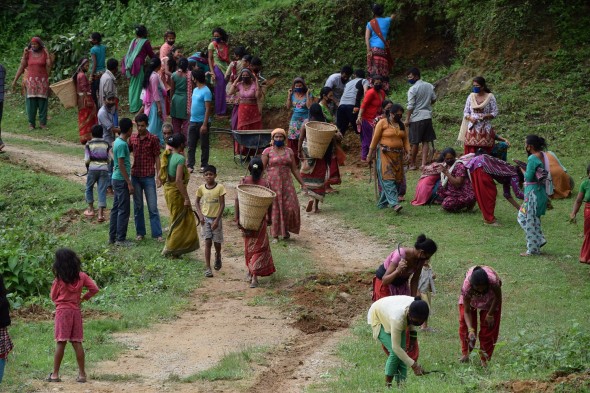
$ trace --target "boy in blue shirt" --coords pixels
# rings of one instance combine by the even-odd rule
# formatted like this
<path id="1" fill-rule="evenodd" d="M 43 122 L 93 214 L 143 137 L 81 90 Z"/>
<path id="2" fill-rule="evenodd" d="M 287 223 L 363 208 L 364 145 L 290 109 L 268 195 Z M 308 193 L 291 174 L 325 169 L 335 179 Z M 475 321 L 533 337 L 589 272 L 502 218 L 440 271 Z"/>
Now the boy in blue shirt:
<path id="1" fill-rule="evenodd" d="M 209 152 L 209 131 L 211 119 L 212 105 L 212 94 L 206 83 L 206 74 L 200 69 L 196 69 L 191 72 L 194 89 L 193 88 L 190 122 L 188 133 L 188 143 L 187 166 L 191 174 L 194 170 L 195 160 L 195 152 L 199 139 L 201 139 L 201 165 L 200 172 L 203 173 L 205 167 L 208 166 Z"/>

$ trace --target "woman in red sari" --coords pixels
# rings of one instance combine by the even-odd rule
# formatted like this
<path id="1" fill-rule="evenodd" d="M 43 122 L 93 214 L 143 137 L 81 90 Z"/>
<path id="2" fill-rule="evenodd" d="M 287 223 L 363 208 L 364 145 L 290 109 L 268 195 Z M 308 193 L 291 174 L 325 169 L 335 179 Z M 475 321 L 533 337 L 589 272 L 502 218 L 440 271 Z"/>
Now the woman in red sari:
<path id="1" fill-rule="evenodd" d="M 230 95 L 237 93 L 239 101 L 238 111 L 237 128 L 238 131 L 247 130 L 260 130 L 262 126 L 261 114 L 258 105 L 258 100 L 260 99 L 262 92 L 258 85 L 258 80 L 250 70 L 246 68 L 241 71 L 240 77 L 235 80 L 229 91 Z M 240 146 L 234 141 L 234 154 L 240 154 Z M 244 154 L 245 148 L 242 148 L 242 154 Z"/>
<path id="2" fill-rule="evenodd" d="M 570 215 L 570 220 L 575 223 L 576 221 L 576 216 L 582 205 L 584 202 L 584 239 L 580 254 L 579 260 L 581 263 L 590 264 L 590 165 L 587 166 L 587 178 L 583 180 L 580 186 L 579 192 L 575 201 L 572 212 Z"/>
<path id="3" fill-rule="evenodd" d="M 96 107 L 91 94 L 91 86 L 86 74 L 89 69 L 89 62 L 87 58 L 83 58 L 79 62 L 74 78 L 73 78 L 76 85 L 78 108 L 78 122 L 80 143 L 84 144 L 92 138 L 91 129 L 93 125 L 97 124 Z"/>
<path id="4" fill-rule="evenodd" d="M 245 248 L 245 252 L 246 266 L 248 270 L 248 278 L 250 282 L 250 287 L 255 289 L 258 285 L 258 277 L 269 276 L 276 271 L 273 261 L 267 231 L 267 225 L 270 225 L 270 208 L 266 217 L 262 220 L 261 225 L 258 231 L 246 230 L 239 223 L 239 204 L 236 196 L 235 205 L 235 221 L 243 233 Z M 262 159 L 258 157 L 251 158 L 248 168 L 250 175 L 243 178 L 239 184 L 252 184 L 270 188 L 269 181 L 262 177 L 263 169 Z"/>

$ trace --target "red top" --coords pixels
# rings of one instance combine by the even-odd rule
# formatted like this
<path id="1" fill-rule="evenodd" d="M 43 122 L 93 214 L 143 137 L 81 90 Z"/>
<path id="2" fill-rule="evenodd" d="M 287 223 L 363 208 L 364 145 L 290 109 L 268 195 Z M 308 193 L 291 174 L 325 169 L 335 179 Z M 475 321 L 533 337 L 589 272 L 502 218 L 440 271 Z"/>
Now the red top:
<path id="1" fill-rule="evenodd" d="M 56 310 L 65 309 L 80 309 L 81 300 L 88 300 L 99 292 L 99 288 L 91 278 L 85 272 L 80 272 L 78 282 L 68 284 L 56 278 L 53 282 L 50 295 L 52 300 L 56 306 Z M 82 298 L 81 296 L 83 288 L 87 288 L 87 291 Z"/>
<path id="2" fill-rule="evenodd" d="M 155 177 L 155 165 L 157 160 L 159 160 L 160 150 L 160 141 L 158 137 L 148 132 L 143 139 L 139 137 L 139 134 L 135 133 L 130 138 L 128 143 L 130 149 L 133 153 L 133 163 L 131 171 L 131 175 L 137 177 Z"/>
<path id="3" fill-rule="evenodd" d="M 367 121 L 372 122 L 380 111 L 382 106 L 382 103 L 385 98 L 385 92 L 381 90 L 382 91 L 377 92 L 374 88 L 370 88 L 366 93 L 364 97 L 363 101 L 361 105 L 362 113 L 362 119 Z"/>
<path id="4" fill-rule="evenodd" d="M 28 98 L 36 97 L 47 98 L 49 91 L 49 79 L 47 69 L 47 65 L 50 64 L 50 59 L 48 53 L 44 47 L 43 49 L 38 52 L 31 50 L 26 51 L 21 60 L 21 64 L 25 67 L 27 72 L 25 82 Z"/>

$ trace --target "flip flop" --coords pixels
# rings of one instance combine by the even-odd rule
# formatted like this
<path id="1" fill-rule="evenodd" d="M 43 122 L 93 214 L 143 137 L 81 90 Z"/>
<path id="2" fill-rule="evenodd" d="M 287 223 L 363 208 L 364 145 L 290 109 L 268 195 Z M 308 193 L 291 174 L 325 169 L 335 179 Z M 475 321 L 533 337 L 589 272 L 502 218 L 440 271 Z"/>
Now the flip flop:
<path id="1" fill-rule="evenodd" d="M 61 382 L 61 380 L 58 376 L 58 378 L 52 378 L 52 374 L 51 371 L 46 379 L 46 382 Z"/>
<path id="2" fill-rule="evenodd" d="M 85 217 L 90 218 L 94 217 L 95 215 L 95 213 L 94 212 L 90 212 L 87 210 L 85 211 L 84 212 Z"/>
<path id="3" fill-rule="evenodd" d="M 205 272 L 205 277 L 211 278 L 212 276 L 213 278 L 213 274 L 211 270 L 209 269 L 208 268 Z"/>
<path id="4" fill-rule="evenodd" d="M 78 376 L 76 379 L 76 382 L 81 383 L 85 383 L 87 382 L 87 378 L 85 377 Z"/>
<path id="5" fill-rule="evenodd" d="M 399 213 L 403 208 L 403 206 L 402 206 L 398 204 L 399 205 L 397 205 L 392 209 L 397 213 Z"/>
<path id="6" fill-rule="evenodd" d="M 216 255 L 216 257 L 214 265 L 214 269 L 217 271 L 218 271 L 222 268 L 222 264 L 221 255 Z"/>
<path id="7" fill-rule="evenodd" d="M 100 223 L 104 222 L 105 221 L 105 217 L 103 216 L 99 216 L 97 221 Z"/>

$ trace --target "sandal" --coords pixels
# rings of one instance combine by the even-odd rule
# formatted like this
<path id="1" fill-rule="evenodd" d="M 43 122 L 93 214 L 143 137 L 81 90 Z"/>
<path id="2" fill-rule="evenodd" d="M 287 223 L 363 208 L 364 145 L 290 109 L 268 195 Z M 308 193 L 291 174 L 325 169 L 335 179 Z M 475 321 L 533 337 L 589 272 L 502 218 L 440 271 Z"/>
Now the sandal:
<path id="1" fill-rule="evenodd" d="M 396 213 L 399 213 L 403 208 L 403 206 L 402 206 L 398 204 L 399 205 L 394 206 L 393 209 Z"/>
<path id="2" fill-rule="evenodd" d="M 105 217 L 103 216 L 99 216 L 97 221 L 100 223 L 104 222 L 105 221 Z"/>
<path id="3" fill-rule="evenodd" d="M 218 271 L 222 268 L 222 264 L 221 255 L 217 254 L 216 255 L 214 267 L 215 270 Z"/>
<path id="4" fill-rule="evenodd" d="M 142 241 L 144 238 L 145 237 L 141 235 L 137 235 L 136 237 L 136 241 Z"/>
<path id="5" fill-rule="evenodd" d="M 84 213 L 85 217 L 90 218 L 94 217 L 95 216 L 95 212 L 93 211 L 91 211 L 87 209 L 87 210 L 84 211 Z"/>
<path id="6" fill-rule="evenodd" d="M 61 382 L 61 378 L 57 377 L 58 378 L 52 378 L 52 374 L 51 371 L 46 379 L 46 382 Z"/>
<path id="7" fill-rule="evenodd" d="M 76 382 L 81 383 L 85 383 L 87 382 L 87 378 L 85 377 L 78 376 L 76 379 Z"/>
<path id="8" fill-rule="evenodd" d="M 207 269 L 204 274 L 206 278 L 207 277 L 209 278 L 213 277 L 213 274 L 211 270 L 209 269 Z"/>

